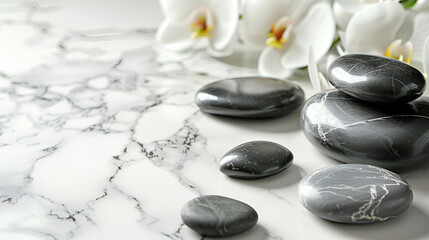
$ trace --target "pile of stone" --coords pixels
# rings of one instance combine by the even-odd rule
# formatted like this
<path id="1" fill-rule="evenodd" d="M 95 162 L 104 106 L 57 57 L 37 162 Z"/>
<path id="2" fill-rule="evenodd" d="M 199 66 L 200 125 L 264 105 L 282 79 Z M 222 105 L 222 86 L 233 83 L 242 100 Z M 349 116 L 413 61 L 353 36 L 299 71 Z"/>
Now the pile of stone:
<path id="1" fill-rule="evenodd" d="M 376 56 L 352 54 L 340 57 L 331 64 L 328 70 L 328 79 L 337 89 L 316 94 L 307 101 L 301 113 L 301 124 L 304 134 L 312 144 L 333 158 L 346 163 L 370 164 L 394 171 L 400 171 L 412 169 L 429 160 L 429 98 L 425 97 L 415 100 L 423 94 L 426 86 L 425 78 L 420 71 L 410 65 L 394 59 Z"/>
<path id="2" fill-rule="evenodd" d="M 303 179 L 299 186 L 299 194 L 301 202 L 305 208 L 319 217 L 332 221 L 346 223 L 367 223 L 384 221 L 403 213 L 410 206 L 413 196 L 411 188 L 400 176 L 392 171 L 402 171 L 416 168 L 429 159 L 429 99 L 423 97 L 416 101 L 424 92 L 426 85 L 424 76 L 415 68 L 398 60 L 376 56 L 355 54 L 342 56 L 334 61 L 328 69 L 328 79 L 336 89 L 316 94 L 307 101 L 301 113 L 301 126 L 306 137 L 315 146 L 333 158 L 349 164 L 335 165 L 313 172 Z"/>
<path id="3" fill-rule="evenodd" d="M 299 198 L 305 208 L 319 217 L 330 221 L 353 224 L 379 222 L 399 215 L 408 209 L 413 199 L 413 193 L 409 184 L 393 171 L 409 170 L 422 164 L 429 159 L 429 98 L 420 98 L 426 87 L 426 80 L 420 71 L 405 63 L 394 59 L 369 55 L 354 55 L 341 56 L 330 65 L 328 72 L 328 79 L 336 89 L 316 94 L 307 101 L 301 112 L 301 124 L 304 134 L 312 144 L 333 158 L 349 164 L 340 164 L 321 169 L 311 173 L 301 180 L 298 189 Z M 291 112 L 303 103 L 304 93 L 298 85 L 292 82 L 269 78 L 250 77 L 225 79 L 204 86 L 196 94 L 195 102 L 203 112 L 231 117 L 248 118 L 266 118 L 283 116 Z M 216 237 L 225 237 L 234 235 L 248 230 L 258 223 L 258 215 L 252 207 L 243 202 L 221 196 L 209 195 L 192 199 L 182 209 L 182 219 L 186 225 L 205 236 Z M 265 178 L 282 172 L 292 164 L 293 154 L 285 147 L 276 143 L 265 141 L 252 141 L 240 145 L 232 149 L 223 156 L 219 163 L 220 171 L 230 177 L 251 180 Z"/>

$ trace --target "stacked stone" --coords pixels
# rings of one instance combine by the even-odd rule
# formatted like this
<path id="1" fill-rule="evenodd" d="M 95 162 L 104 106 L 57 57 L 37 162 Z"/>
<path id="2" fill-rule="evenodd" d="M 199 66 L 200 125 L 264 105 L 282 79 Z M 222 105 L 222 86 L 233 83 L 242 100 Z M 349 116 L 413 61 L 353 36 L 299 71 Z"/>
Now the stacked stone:
<path id="1" fill-rule="evenodd" d="M 426 86 L 425 78 L 420 71 L 408 64 L 394 59 L 369 55 L 352 54 L 340 57 L 331 64 L 328 70 L 328 79 L 337 89 L 319 93 L 308 99 L 301 113 L 301 124 L 304 134 L 312 144 L 330 156 L 342 162 L 370 164 L 396 171 L 408 170 L 417 166 L 425 161 L 429 160 L 429 98 L 425 97 L 415 100 L 423 94 Z"/>
<path id="2" fill-rule="evenodd" d="M 410 206 L 413 196 L 411 188 L 399 175 L 384 168 L 394 171 L 408 170 L 416 167 L 429 159 L 429 98 L 419 98 L 425 90 L 425 78 L 417 69 L 398 60 L 376 56 L 355 54 L 340 57 L 331 64 L 328 70 L 328 79 L 337 89 L 316 94 L 307 101 L 301 113 L 301 126 L 306 137 L 315 146 L 333 158 L 349 164 L 332 166 L 313 172 L 303 179 L 299 186 L 299 194 L 301 202 L 306 209 L 320 217 L 332 221 L 346 223 L 367 223 L 383 221 L 401 214 Z"/>

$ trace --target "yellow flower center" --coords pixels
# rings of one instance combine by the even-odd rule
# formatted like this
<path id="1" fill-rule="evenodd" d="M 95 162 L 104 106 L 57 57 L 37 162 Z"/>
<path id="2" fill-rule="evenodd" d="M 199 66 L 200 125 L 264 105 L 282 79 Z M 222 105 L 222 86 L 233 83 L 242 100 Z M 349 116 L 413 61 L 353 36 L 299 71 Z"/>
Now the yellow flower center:
<path id="1" fill-rule="evenodd" d="M 212 25 L 213 21 L 213 17 L 211 12 L 207 7 L 203 6 L 194 10 L 191 14 L 190 26 L 191 38 L 196 39 L 203 37 L 207 37 L 210 36 L 210 33 L 213 27 Z"/>
<path id="2" fill-rule="evenodd" d="M 402 44 L 402 40 L 398 39 L 391 43 L 387 49 L 384 56 L 392 58 L 408 63 L 410 63 L 412 58 L 413 50 L 412 43 L 408 41 L 404 44 Z"/>
<path id="3" fill-rule="evenodd" d="M 292 21 L 289 17 L 285 16 L 275 22 L 268 33 L 268 38 L 265 42 L 267 46 L 270 46 L 276 48 L 281 49 L 285 43 L 287 43 L 289 37 L 291 33 L 292 27 Z"/>

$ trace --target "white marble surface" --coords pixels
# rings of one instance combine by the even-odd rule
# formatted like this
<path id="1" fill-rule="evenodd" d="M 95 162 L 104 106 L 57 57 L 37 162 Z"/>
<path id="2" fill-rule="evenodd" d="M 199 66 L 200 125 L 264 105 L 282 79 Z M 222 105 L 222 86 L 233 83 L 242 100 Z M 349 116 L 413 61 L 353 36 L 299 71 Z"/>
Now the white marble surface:
<path id="1" fill-rule="evenodd" d="M 327 239 L 429 239 L 429 180 L 428 169 L 402 174 L 414 189 L 414 200 L 410 209 L 403 216 L 378 224 L 353 226 L 333 223 L 319 219 L 305 210 L 298 201 L 297 185 L 304 175 L 322 167 L 338 163 L 317 151 L 304 137 L 299 124 L 299 110 L 283 118 L 263 120 L 244 120 L 210 116 L 200 112 L 193 101 L 194 92 L 205 84 L 225 77 L 256 75 L 256 69 L 231 65 L 237 60 L 209 58 L 203 51 L 192 55 L 176 55 L 160 51 L 154 44 L 154 29 L 163 18 L 155 0 L 100 1 L 2 0 L 0 4 L 0 239 L 48 240 L 53 239 L 128 239 L 179 239 L 190 240 L 203 238 L 182 224 L 179 211 L 185 202 L 200 195 L 217 194 L 244 201 L 256 209 L 260 217 L 258 225 L 248 232 L 228 239 L 234 240 Z M 255 181 L 229 179 L 218 170 L 218 161 L 223 154 L 236 145 L 253 140 L 267 140 L 283 144 L 295 154 L 294 164 L 286 171 L 273 177 Z M 306 75 L 293 76 L 303 88 L 307 97 L 314 94 Z"/>

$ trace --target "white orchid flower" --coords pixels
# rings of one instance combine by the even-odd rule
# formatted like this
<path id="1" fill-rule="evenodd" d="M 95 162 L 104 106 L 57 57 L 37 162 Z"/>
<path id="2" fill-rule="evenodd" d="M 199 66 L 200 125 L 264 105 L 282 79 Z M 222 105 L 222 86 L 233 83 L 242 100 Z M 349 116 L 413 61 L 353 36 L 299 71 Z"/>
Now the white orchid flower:
<path id="1" fill-rule="evenodd" d="M 239 0 L 160 0 L 161 8 L 165 16 L 165 19 L 158 28 L 156 36 L 157 41 L 166 49 L 177 51 L 183 51 L 191 49 L 197 45 L 198 41 L 203 38 L 207 38 L 208 42 L 207 51 L 214 56 L 225 56 L 232 53 L 232 45 L 236 30 L 239 18 Z"/>
<path id="2" fill-rule="evenodd" d="M 345 53 L 358 53 L 378 55 L 394 58 L 411 64 L 418 68 L 422 68 L 424 42 L 429 33 L 429 12 L 424 11 L 418 12 L 414 12 L 406 11 L 402 5 L 395 1 L 384 1 L 372 4 L 364 8 L 353 15 L 348 23 L 342 39 L 342 43 L 345 49 Z"/>
<path id="3" fill-rule="evenodd" d="M 308 56 L 310 47 L 313 48 L 315 61 L 321 59 L 327 52 L 334 38 L 335 32 L 335 23 L 331 9 L 330 4 L 326 2 L 315 3 L 310 0 L 248 0 L 243 2 L 242 14 L 243 18 L 240 22 L 239 29 L 239 33 L 243 41 L 248 44 L 262 49 L 258 62 L 258 70 L 261 75 L 282 78 L 290 76 L 294 70 L 308 65 Z"/>
<path id="4" fill-rule="evenodd" d="M 367 7 L 371 5 L 383 1 L 387 0 L 335 0 L 333 4 L 333 11 L 336 22 L 338 27 L 343 30 L 346 29 L 348 23 L 353 16 L 353 15 Z M 401 0 L 403 1 L 395 0 L 389 0 L 401 3 L 404 7 L 412 11 L 418 12 L 419 11 L 426 11 L 429 6 L 429 1 L 423 0 Z"/>

